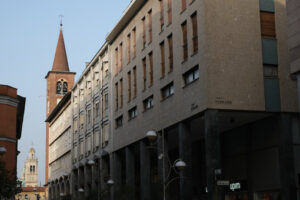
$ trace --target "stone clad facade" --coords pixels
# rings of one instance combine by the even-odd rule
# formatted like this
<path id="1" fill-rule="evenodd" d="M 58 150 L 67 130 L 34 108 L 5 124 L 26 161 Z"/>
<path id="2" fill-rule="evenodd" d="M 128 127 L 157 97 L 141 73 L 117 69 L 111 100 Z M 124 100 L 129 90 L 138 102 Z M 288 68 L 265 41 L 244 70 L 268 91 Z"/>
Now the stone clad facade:
<path id="1" fill-rule="evenodd" d="M 70 97 L 72 96 L 70 92 L 65 95 L 54 109 L 45 122 L 49 122 L 49 170 L 48 189 L 49 199 L 57 199 L 66 197 L 70 196 L 71 180 L 71 131 L 72 133 L 71 127 L 72 123 L 71 116 L 72 113 Z"/>
<path id="2" fill-rule="evenodd" d="M 111 88 L 110 84 L 111 76 L 108 49 L 108 45 L 104 44 L 91 61 L 87 64 L 86 68 L 72 90 L 72 123 L 73 127 L 72 136 L 72 167 L 73 171 L 72 184 L 73 198 L 84 198 L 84 196 L 92 195 L 99 195 L 104 188 L 104 180 L 99 177 L 109 177 L 108 171 L 109 161 L 108 152 L 110 152 L 111 146 L 111 122 L 110 117 L 111 103 Z"/>

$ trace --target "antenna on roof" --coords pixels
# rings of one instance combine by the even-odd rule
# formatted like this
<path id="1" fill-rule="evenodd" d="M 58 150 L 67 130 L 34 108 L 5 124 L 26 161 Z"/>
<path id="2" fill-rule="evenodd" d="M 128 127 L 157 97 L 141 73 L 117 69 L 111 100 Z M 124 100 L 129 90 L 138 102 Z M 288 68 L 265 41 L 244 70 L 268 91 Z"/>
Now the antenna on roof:
<path id="1" fill-rule="evenodd" d="M 62 21 L 63 16 L 64 17 L 63 15 L 59 15 L 60 19 L 60 25 L 61 29 L 63 25 Z"/>

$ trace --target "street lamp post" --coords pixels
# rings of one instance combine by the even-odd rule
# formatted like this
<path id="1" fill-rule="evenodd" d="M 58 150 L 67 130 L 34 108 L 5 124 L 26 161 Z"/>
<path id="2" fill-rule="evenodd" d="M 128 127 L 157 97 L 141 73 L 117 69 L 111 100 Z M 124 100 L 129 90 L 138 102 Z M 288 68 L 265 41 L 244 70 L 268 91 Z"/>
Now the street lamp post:
<path id="1" fill-rule="evenodd" d="M 162 129 L 162 136 L 161 134 L 162 142 L 162 150 L 161 148 L 162 153 L 158 156 L 158 159 L 162 159 L 162 163 L 163 183 L 163 200 L 166 200 L 166 190 L 170 183 L 177 179 L 179 179 L 182 177 L 175 177 L 172 179 L 168 181 L 168 179 L 170 175 L 170 172 L 166 178 L 165 171 L 165 148 L 164 133 Z M 173 169 L 178 175 L 178 171 L 182 171 L 187 166 L 185 162 L 181 159 L 180 158 L 176 160 L 175 160 L 173 164 L 170 167 L 170 169 Z M 156 131 L 151 130 L 146 133 L 146 137 L 148 138 L 150 142 L 153 142 L 157 140 L 158 136 L 156 132 Z M 159 146 L 158 149 L 160 149 Z"/>

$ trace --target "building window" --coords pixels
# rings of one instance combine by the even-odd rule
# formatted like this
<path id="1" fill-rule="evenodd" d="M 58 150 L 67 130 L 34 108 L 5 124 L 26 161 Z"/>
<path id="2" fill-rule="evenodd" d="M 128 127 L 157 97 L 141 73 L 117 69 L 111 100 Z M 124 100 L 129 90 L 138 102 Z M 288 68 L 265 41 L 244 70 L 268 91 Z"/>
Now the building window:
<path id="1" fill-rule="evenodd" d="M 128 52 L 127 51 L 128 57 L 128 64 L 131 60 L 131 34 L 128 34 L 127 39 L 128 48 L 127 50 Z"/>
<path id="2" fill-rule="evenodd" d="M 136 67 L 134 67 L 133 70 L 133 97 L 134 99 L 137 95 L 137 82 L 136 71 Z"/>
<path id="3" fill-rule="evenodd" d="M 116 120 L 116 128 L 118 128 L 122 126 L 123 122 L 123 116 L 119 116 L 121 117 L 116 118 L 115 122 Z"/>
<path id="4" fill-rule="evenodd" d="M 153 53 L 151 52 L 148 54 L 149 58 L 149 87 L 153 85 Z"/>
<path id="5" fill-rule="evenodd" d="M 161 93 L 162 99 L 165 99 L 174 94 L 174 85 L 172 81 L 171 83 L 170 83 L 161 89 Z"/>
<path id="6" fill-rule="evenodd" d="M 181 0 L 181 5 L 182 11 L 186 9 L 186 0 Z"/>
<path id="7" fill-rule="evenodd" d="M 164 28 L 164 0 L 160 0 L 160 26 L 161 32 Z"/>
<path id="8" fill-rule="evenodd" d="M 195 13 L 191 15 L 192 28 L 192 32 L 193 36 L 192 34 L 193 46 L 193 51 L 195 54 L 198 50 L 198 33 L 197 18 L 197 14 L 195 11 Z"/>
<path id="9" fill-rule="evenodd" d="M 68 89 L 68 85 L 67 82 L 63 82 L 63 94 L 66 94 Z"/>
<path id="10" fill-rule="evenodd" d="M 188 55 L 188 46 L 187 31 L 187 25 L 186 20 L 185 22 L 181 24 L 182 32 L 182 53 L 184 62 L 186 59 L 187 61 Z"/>
<path id="11" fill-rule="evenodd" d="M 63 95 L 67 93 L 68 89 L 68 85 L 66 81 L 62 81 L 64 80 L 62 79 L 58 81 L 56 85 L 56 94 L 61 95 Z"/>
<path id="12" fill-rule="evenodd" d="M 99 112 L 100 110 L 99 103 L 98 101 L 95 105 L 95 116 L 96 118 L 99 117 Z"/>
<path id="13" fill-rule="evenodd" d="M 149 39 L 149 43 L 153 42 L 152 41 L 152 11 L 151 9 L 148 13 L 148 29 Z"/>
<path id="14" fill-rule="evenodd" d="M 153 95 L 152 95 L 143 101 L 144 109 L 145 111 L 151 109 L 152 108 L 154 104 Z"/>
<path id="15" fill-rule="evenodd" d="M 108 109 L 108 94 L 105 94 L 105 109 Z"/>
<path id="16" fill-rule="evenodd" d="M 88 124 L 92 123 L 91 122 L 91 110 L 88 110 L 87 113 L 88 117 L 87 115 L 88 120 Z"/>
<path id="17" fill-rule="evenodd" d="M 142 61 L 143 69 L 143 90 L 146 90 L 147 80 L 147 73 L 146 66 L 147 68 L 146 63 L 146 59 L 145 57 Z"/>
<path id="18" fill-rule="evenodd" d="M 120 70 L 121 70 L 123 66 L 123 43 L 121 42 L 119 47 L 120 49 L 120 68 L 119 66 Z"/>
<path id="19" fill-rule="evenodd" d="M 274 78 L 278 78 L 278 66 L 276 65 L 272 65 L 264 64 L 263 69 L 264 73 L 264 77 Z"/>
<path id="20" fill-rule="evenodd" d="M 146 43 L 146 26 L 145 17 L 143 17 L 142 20 L 142 29 L 143 27 L 142 33 L 143 47 L 144 50 Z"/>
<path id="21" fill-rule="evenodd" d="M 123 79 L 120 79 L 120 108 L 124 107 L 123 106 Z"/>
<path id="22" fill-rule="evenodd" d="M 116 48 L 115 51 L 115 63 L 116 61 L 115 66 L 115 74 L 119 73 L 118 72 L 118 48 Z"/>
<path id="23" fill-rule="evenodd" d="M 136 28 L 133 28 L 133 58 L 136 57 Z"/>
<path id="24" fill-rule="evenodd" d="M 57 82 L 56 87 L 56 94 L 61 94 L 62 90 L 61 87 L 62 89 L 62 84 L 59 80 L 59 82 Z"/>
<path id="25" fill-rule="evenodd" d="M 161 77 L 164 77 L 165 75 L 165 52 L 164 41 L 160 43 L 160 48 L 161 62 Z"/>
<path id="26" fill-rule="evenodd" d="M 195 67 L 183 74 L 184 84 L 185 85 L 187 85 L 193 82 L 198 79 L 199 79 L 199 69 L 198 65 Z"/>
<path id="27" fill-rule="evenodd" d="M 134 119 L 136 116 L 137 118 L 137 107 L 136 106 L 132 108 L 128 111 L 129 120 Z"/>
<path id="28" fill-rule="evenodd" d="M 131 100 L 131 71 L 129 71 L 128 74 L 128 102 L 132 101 Z"/>
<path id="29" fill-rule="evenodd" d="M 275 15 L 274 13 L 261 11 L 260 13 L 261 27 L 261 33 L 263 38 L 275 39 L 276 37 L 275 19 Z"/>
<path id="30" fill-rule="evenodd" d="M 172 0 L 168 0 L 168 11 L 167 9 L 168 15 L 168 24 L 171 24 L 172 22 Z"/>
<path id="31" fill-rule="evenodd" d="M 119 99 L 118 101 L 118 83 L 115 83 L 115 91 L 116 93 L 115 98 L 116 110 L 118 110 L 118 105 L 119 107 L 118 103 Z"/>
<path id="32" fill-rule="evenodd" d="M 168 44 L 169 54 L 168 58 L 169 64 L 169 69 L 168 69 L 170 73 L 173 69 L 173 45 L 172 34 L 168 36 Z"/>

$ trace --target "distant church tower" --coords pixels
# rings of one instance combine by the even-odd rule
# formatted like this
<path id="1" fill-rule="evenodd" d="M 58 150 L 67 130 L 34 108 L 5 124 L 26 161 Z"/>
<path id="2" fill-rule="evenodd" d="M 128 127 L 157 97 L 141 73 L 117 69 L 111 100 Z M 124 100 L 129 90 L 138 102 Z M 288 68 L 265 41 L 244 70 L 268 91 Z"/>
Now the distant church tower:
<path id="1" fill-rule="evenodd" d="M 24 167 L 22 177 L 25 180 L 22 180 L 25 187 L 33 187 L 38 186 L 38 160 L 35 155 L 35 149 L 33 148 L 31 148 L 29 152 L 27 160 L 26 159 Z"/>
<path id="2" fill-rule="evenodd" d="M 54 108 L 59 102 L 66 93 L 70 91 L 74 83 L 74 79 L 75 73 L 69 71 L 69 69 L 66 51 L 64 41 L 62 28 L 62 24 L 61 22 L 59 36 L 52 68 L 52 70 L 48 72 L 45 78 L 47 81 L 47 88 L 46 111 L 46 119 Z M 46 123 L 46 143 L 45 176 L 45 182 L 47 184 L 49 172 L 48 174 L 49 148 L 49 125 L 50 124 Z"/>

